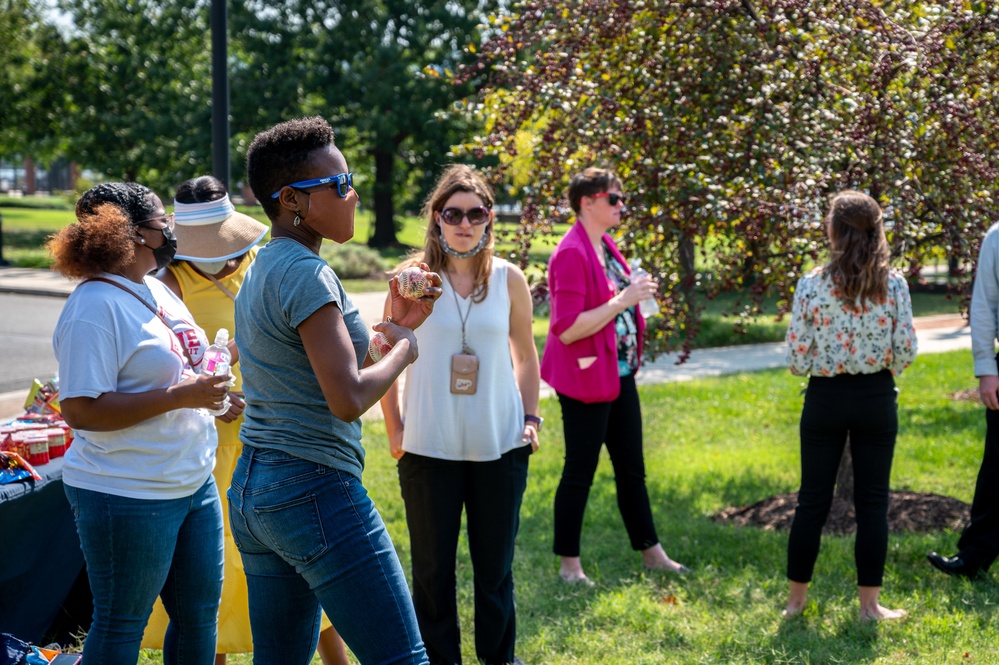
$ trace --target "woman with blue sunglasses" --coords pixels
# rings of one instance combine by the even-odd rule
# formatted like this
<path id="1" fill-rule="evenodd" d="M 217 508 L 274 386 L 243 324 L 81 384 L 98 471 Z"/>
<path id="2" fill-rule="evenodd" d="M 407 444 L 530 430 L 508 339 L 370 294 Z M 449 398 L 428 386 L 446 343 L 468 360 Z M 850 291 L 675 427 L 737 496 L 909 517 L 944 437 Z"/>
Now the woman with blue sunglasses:
<path id="1" fill-rule="evenodd" d="M 318 254 L 323 239 L 342 243 L 352 238 L 356 196 L 345 158 L 334 144 L 333 130 L 325 120 L 317 117 L 286 121 L 256 135 L 247 153 L 248 180 L 272 224 L 272 240 L 258 252 L 235 299 L 235 320 L 246 404 L 240 438 L 244 446 L 228 491 L 230 524 L 246 571 L 255 665 L 307 665 L 316 649 L 322 607 L 360 663 L 427 663 L 405 576 L 388 533 L 362 482 L 361 414 L 374 404 L 419 353 L 413 330 L 425 321 L 441 292 L 439 275 L 419 301 L 404 300 L 393 281 L 391 319 L 375 326 L 394 346 L 376 365 L 367 357 L 369 334 L 356 306 L 350 301 L 337 275 Z"/>

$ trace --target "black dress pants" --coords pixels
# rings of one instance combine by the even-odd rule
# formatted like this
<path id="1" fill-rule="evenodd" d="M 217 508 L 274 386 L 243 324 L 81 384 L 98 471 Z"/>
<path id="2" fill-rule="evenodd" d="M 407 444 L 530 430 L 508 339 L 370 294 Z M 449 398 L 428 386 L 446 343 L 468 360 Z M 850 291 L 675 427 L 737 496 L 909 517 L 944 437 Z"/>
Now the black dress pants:
<path id="1" fill-rule="evenodd" d="M 398 469 L 411 543 L 414 608 L 431 665 L 454 665 L 462 663 L 456 592 L 456 555 L 463 507 L 466 512 L 468 541 L 474 580 L 475 647 L 478 659 L 487 665 L 513 663 L 516 634 L 516 612 L 512 569 L 515 539 L 519 526 L 519 512 L 526 485 L 531 445 L 526 445 L 507 452 L 499 460 L 483 462 L 445 460 L 408 453 L 399 460 Z"/>
<path id="2" fill-rule="evenodd" d="M 969 523 L 964 530 L 958 542 L 959 554 L 969 566 L 988 570 L 999 554 L 999 411 L 986 410 L 986 431 L 984 455 L 977 479 Z"/>
<path id="3" fill-rule="evenodd" d="M 606 443 L 614 471 L 618 506 L 634 550 L 644 550 L 659 542 L 653 521 L 645 479 L 641 410 L 634 375 L 621 377 L 621 392 L 615 401 L 588 404 L 559 394 L 564 426 L 565 452 L 564 468 L 554 503 L 554 554 L 567 557 L 580 557 L 580 536 L 587 499 L 598 463 L 601 448 Z"/>
<path id="4" fill-rule="evenodd" d="M 887 551 L 888 531 L 887 514 L 890 474 L 898 426 L 896 390 L 891 372 L 885 370 L 876 374 L 842 375 L 810 378 L 800 423 L 801 468 L 802 476 L 797 505 L 789 539 L 787 576 L 791 581 L 810 583 L 820 546 L 821 533 L 831 506 L 839 463 L 849 433 L 854 473 L 854 499 L 857 523 L 855 555 L 859 586 L 881 586 Z"/>

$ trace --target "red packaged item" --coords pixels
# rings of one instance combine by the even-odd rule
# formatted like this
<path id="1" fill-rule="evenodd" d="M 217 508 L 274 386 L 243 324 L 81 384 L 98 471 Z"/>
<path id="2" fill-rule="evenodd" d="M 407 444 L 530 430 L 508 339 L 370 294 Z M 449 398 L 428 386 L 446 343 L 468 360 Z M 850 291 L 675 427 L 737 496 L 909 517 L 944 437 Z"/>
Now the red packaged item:
<path id="1" fill-rule="evenodd" d="M 49 463 L 50 459 L 48 444 L 49 439 L 47 434 L 40 432 L 32 432 L 24 439 L 28 449 L 28 455 L 27 460 L 30 465 L 41 465 Z"/>
<path id="2" fill-rule="evenodd" d="M 57 427 L 53 427 L 42 431 L 48 436 L 48 449 L 50 460 L 64 455 L 66 448 L 66 439 L 64 429 Z"/>

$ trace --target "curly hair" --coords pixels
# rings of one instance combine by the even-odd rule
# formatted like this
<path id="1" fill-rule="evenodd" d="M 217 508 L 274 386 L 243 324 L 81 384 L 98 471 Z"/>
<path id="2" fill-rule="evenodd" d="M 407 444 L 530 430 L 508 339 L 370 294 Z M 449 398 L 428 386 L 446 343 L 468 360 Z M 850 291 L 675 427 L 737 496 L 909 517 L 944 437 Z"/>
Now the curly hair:
<path id="1" fill-rule="evenodd" d="M 589 167 L 582 172 L 573 176 L 570 182 L 567 195 L 570 206 L 577 215 L 580 211 L 581 199 L 585 196 L 590 196 L 600 193 L 607 192 L 613 187 L 622 188 L 622 181 L 612 172 L 603 168 Z"/>
<path id="2" fill-rule="evenodd" d="M 334 145 L 334 130 L 323 117 L 314 116 L 283 122 L 256 134 L 247 152 L 246 164 L 248 181 L 254 195 L 261 204 L 268 217 L 273 221 L 281 208 L 277 199 L 272 199 L 271 195 L 285 185 L 307 179 L 308 160 L 313 152 Z"/>
<path id="3" fill-rule="evenodd" d="M 826 221 L 831 241 L 831 257 L 823 271 L 840 290 L 840 297 L 844 304 L 853 307 L 861 305 L 864 301 L 883 302 L 887 296 L 890 253 L 884 231 L 882 210 L 876 201 L 868 195 L 852 190 L 843 190 L 832 198 Z"/>
<path id="4" fill-rule="evenodd" d="M 445 167 L 434 188 L 426 200 L 421 213 L 427 224 L 424 245 L 421 252 L 417 253 L 409 263 L 426 262 L 432 271 L 441 272 L 447 267 L 447 257 L 442 248 L 442 229 L 433 216 L 441 211 L 449 198 L 460 191 L 474 194 L 482 200 L 485 207 L 492 210 L 495 200 L 493 190 L 478 171 L 469 165 L 457 164 Z M 489 237 L 481 251 L 473 259 L 474 273 L 473 302 L 480 303 L 488 296 L 488 284 L 492 269 L 492 261 L 494 246 L 493 224 L 490 222 L 485 230 Z"/>
<path id="5" fill-rule="evenodd" d="M 84 193 L 76 204 L 77 222 L 65 227 L 47 240 L 46 246 L 54 258 L 53 269 L 72 279 L 88 279 L 105 272 L 114 273 L 122 271 L 135 259 L 132 227 L 134 223 L 154 216 L 157 210 L 154 193 L 147 187 L 134 183 L 101 183 Z"/>

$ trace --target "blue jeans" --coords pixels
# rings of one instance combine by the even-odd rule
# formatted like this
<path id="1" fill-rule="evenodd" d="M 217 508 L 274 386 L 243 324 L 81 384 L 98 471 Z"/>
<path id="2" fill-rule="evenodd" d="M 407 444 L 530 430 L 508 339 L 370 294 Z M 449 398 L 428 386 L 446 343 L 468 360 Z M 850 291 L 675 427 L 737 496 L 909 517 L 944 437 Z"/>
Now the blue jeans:
<path id="1" fill-rule="evenodd" d="M 93 622 L 84 644 L 83 658 L 87 665 L 126 665 L 138 661 L 142 635 L 157 595 L 161 596 L 170 621 L 165 637 L 163 659 L 165 664 L 213 664 L 217 634 L 217 619 L 223 576 L 223 527 L 219 495 L 212 476 L 190 497 L 165 500 L 136 499 L 65 486 L 65 491 L 74 513 L 94 600 Z"/>
<path id="2" fill-rule="evenodd" d="M 428 663 L 403 570 L 385 526 L 360 480 L 355 476 L 278 451 L 244 446 L 228 491 L 230 523 L 247 579 L 255 665 L 308 665 L 318 642 L 321 605 L 346 643 L 362 665 L 381 663 Z"/>

